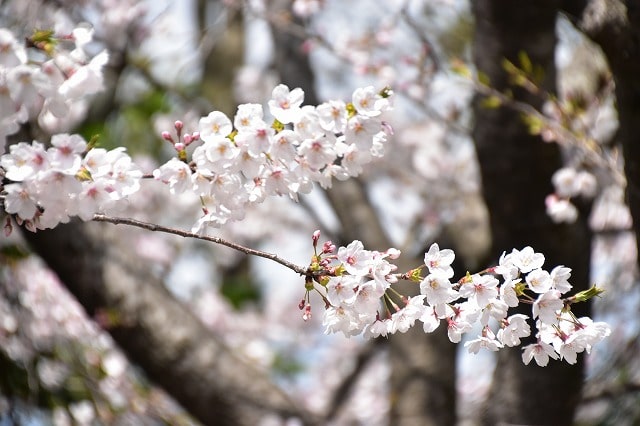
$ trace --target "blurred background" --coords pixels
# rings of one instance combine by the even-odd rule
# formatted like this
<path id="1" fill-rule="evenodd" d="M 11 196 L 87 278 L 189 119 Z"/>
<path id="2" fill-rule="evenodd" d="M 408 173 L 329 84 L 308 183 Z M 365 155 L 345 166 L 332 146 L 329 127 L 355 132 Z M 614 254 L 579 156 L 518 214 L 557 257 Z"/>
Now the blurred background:
<path id="1" fill-rule="evenodd" d="M 610 323 L 613 334 L 575 365 L 555 361 L 545 368 L 522 364 L 520 348 L 469 355 L 462 345 L 450 344 L 444 327 L 427 336 L 419 329 L 377 340 L 323 334 L 321 299 L 312 300 L 313 317 L 305 322 L 297 307 L 304 295 L 304 278 L 275 263 L 212 244 L 111 224 L 73 223 L 35 234 L 18 229 L 0 240 L 0 425 L 144 425 L 179 424 L 232 425 L 465 425 L 524 424 L 631 425 L 640 422 L 637 240 L 640 218 L 640 156 L 635 140 L 640 121 L 638 84 L 640 11 L 631 1 L 546 0 L 526 3 L 501 0 L 345 0 L 191 0 L 169 1 L 102 0 L 0 1 L 0 23 L 21 43 L 38 28 L 68 34 L 77 24 L 89 23 L 96 31 L 86 50 L 94 55 L 108 49 L 104 91 L 78 102 L 64 119 L 49 121 L 37 108 L 19 125 L 12 113 L 0 118 L 5 145 L 37 139 L 44 143 L 56 132 L 80 133 L 88 140 L 99 133 L 103 148 L 125 147 L 147 174 L 176 153 L 160 135 L 181 119 L 187 132 L 197 131 L 199 118 L 217 109 L 232 118 L 239 103 L 265 104 L 278 83 L 305 89 L 305 105 L 338 98 L 349 102 L 354 88 L 370 85 L 394 89 L 394 109 L 386 118 L 393 130 L 383 158 L 366 168 L 360 177 L 314 190 L 296 203 L 282 196 L 251 207 L 242 221 L 228 224 L 210 234 L 278 255 L 303 267 L 311 261 L 311 232 L 320 228 L 324 240 L 343 246 L 358 238 L 371 250 L 401 249 L 400 271 L 419 266 L 431 242 L 456 251 L 456 279 L 496 264 L 500 254 L 529 245 L 546 256 L 545 268 L 570 266 L 575 291 L 596 284 L 606 290 L 602 297 L 577 307 L 577 313 Z M 163 184 L 149 179 L 118 215 L 189 230 L 200 214 L 198 198 L 171 195 Z M 567 194 L 558 170 L 594 177 L 591 190 Z M 16 103 L 8 78 L 10 66 L 0 60 L 0 95 Z M 0 34 L 0 56 L 9 36 Z M 418 291 L 406 283 L 404 294 Z"/>

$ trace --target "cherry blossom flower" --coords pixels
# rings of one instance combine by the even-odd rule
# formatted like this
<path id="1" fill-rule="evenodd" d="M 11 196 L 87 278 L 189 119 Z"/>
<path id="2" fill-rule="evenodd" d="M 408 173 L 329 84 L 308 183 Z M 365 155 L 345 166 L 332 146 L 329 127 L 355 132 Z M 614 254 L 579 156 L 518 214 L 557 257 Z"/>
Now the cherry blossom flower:
<path id="1" fill-rule="evenodd" d="M 191 170 L 188 165 L 176 158 L 173 158 L 159 168 L 153 171 L 153 175 L 156 180 L 159 180 L 169 185 L 170 191 L 172 194 L 181 193 L 191 187 Z"/>
<path id="2" fill-rule="evenodd" d="M 494 352 L 499 350 L 503 345 L 488 328 L 483 328 L 483 335 L 479 336 L 475 339 L 465 342 L 464 346 L 468 349 L 469 353 L 477 354 L 481 349 L 486 349 Z"/>
<path id="3" fill-rule="evenodd" d="M 420 292 L 426 296 L 427 303 L 432 306 L 451 302 L 457 299 L 459 295 L 457 291 L 453 289 L 452 284 L 446 276 L 438 272 L 427 275 L 420 283 Z"/>
<path id="4" fill-rule="evenodd" d="M 480 319 L 480 324 L 484 326 L 488 325 L 489 319 L 492 318 L 499 321 L 503 320 L 507 315 L 508 310 L 509 306 L 505 302 L 498 298 L 491 298 L 488 302 L 482 309 Z"/>
<path id="5" fill-rule="evenodd" d="M 521 341 L 521 338 L 529 336 L 531 332 L 530 326 L 527 322 L 528 317 L 523 314 L 513 314 L 502 322 L 502 325 L 497 334 L 497 339 L 501 341 L 505 345 L 511 347 L 520 345 Z"/>
<path id="6" fill-rule="evenodd" d="M 483 308 L 488 304 L 490 299 L 497 297 L 498 293 L 498 287 L 499 281 L 494 277 L 490 275 L 482 275 L 474 274 L 470 280 L 466 280 L 460 287 L 460 295 L 467 298 L 475 303 L 479 308 Z"/>
<path id="7" fill-rule="evenodd" d="M 444 277 L 449 278 L 453 277 L 454 272 L 451 266 L 455 258 L 455 253 L 450 249 L 446 249 L 440 250 L 440 249 L 437 243 L 433 243 L 425 254 L 424 258 L 424 262 L 430 272 L 435 273 L 440 272 Z"/>
<path id="8" fill-rule="evenodd" d="M 357 295 L 356 292 L 360 282 L 360 278 L 355 275 L 343 275 L 336 277 L 331 277 L 326 285 L 327 291 L 327 298 L 331 304 L 336 306 L 342 304 L 352 305 Z"/>
<path id="9" fill-rule="evenodd" d="M 212 140 L 216 137 L 225 137 L 229 135 L 233 129 L 231 121 L 225 114 L 219 111 L 213 111 L 205 117 L 200 118 L 198 125 L 200 137 L 205 142 Z"/>
<path id="10" fill-rule="evenodd" d="M 578 216 L 577 208 L 568 199 L 560 198 L 554 194 L 550 194 L 545 199 L 546 211 L 548 216 L 556 223 L 574 223 Z"/>
<path id="11" fill-rule="evenodd" d="M 382 320 L 376 319 L 372 324 L 367 325 L 362 335 L 366 338 L 386 337 L 389 333 L 391 320 L 389 319 Z"/>
<path id="12" fill-rule="evenodd" d="M 373 86 L 369 86 L 364 88 L 359 88 L 354 91 L 352 98 L 352 102 L 357 112 L 361 115 L 367 117 L 374 117 L 380 115 L 388 106 L 388 100 L 382 97 L 378 94 Z"/>
<path id="13" fill-rule="evenodd" d="M 512 264 L 517 267 L 523 273 L 528 273 L 535 269 L 541 268 L 544 263 L 545 259 L 543 254 L 534 252 L 533 248 L 532 249 L 529 245 L 521 250 L 514 249 L 510 255 Z"/>
<path id="14" fill-rule="evenodd" d="M 519 300 L 516 291 L 516 285 L 520 283 L 521 279 L 506 279 L 504 283 L 500 287 L 500 291 L 499 289 L 501 299 L 510 307 L 518 306 Z"/>
<path id="15" fill-rule="evenodd" d="M 269 110 L 274 117 L 283 124 L 298 122 L 302 115 L 301 105 L 304 100 L 304 93 L 301 88 L 296 88 L 290 91 L 286 85 L 280 84 L 273 89 L 272 94 L 272 99 L 268 101 Z"/>
<path id="16" fill-rule="evenodd" d="M 316 109 L 319 122 L 322 128 L 327 131 L 335 133 L 343 133 L 347 122 L 347 114 L 346 105 L 343 101 L 333 100 L 320 104 Z"/>
<path id="17" fill-rule="evenodd" d="M 551 290 L 544 293 L 539 296 L 534 303 L 532 308 L 533 318 L 539 318 L 543 323 L 552 324 L 556 322 L 558 314 L 564 305 L 560 297 L 560 293 L 556 290 Z"/>
<path id="18" fill-rule="evenodd" d="M 522 357 L 524 364 L 528 365 L 533 358 L 539 366 L 543 367 L 548 365 L 549 359 L 558 359 L 559 357 L 554 350 L 552 346 L 544 342 L 538 341 L 538 343 L 528 345 L 523 348 L 523 352 Z"/>
<path id="19" fill-rule="evenodd" d="M 549 273 L 542 269 L 535 269 L 529 273 L 526 277 L 526 281 L 529 289 L 536 293 L 544 293 L 548 291 L 552 286 L 553 282 Z"/>
<path id="20" fill-rule="evenodd" d="M 6 193 L 4 204 L 5 211 L 10 214 L 15 214 L 24 219 L 29 219 L 33 218 L 37 210 L 37 206 L 36 201 L 32 198 L 28 189 L 25 185 L 17 183 L 9 184 L 4 186 L 4 190 Z"/>
<path id="21" fill-rule="evenodd" d="M 337 258 L 343 265 L 347 272 L 354 275 L 361 275 L 369 271 L 369 267 L 368 263 L 373 257 L 372 253 L 364 249 L 362 242 L 355 240 L 345 247 L 341 247 L 338 249 Z"/>
<path id="22" fill-rule="evenodd" d="M 561 265 L 556 267 L 550 272 L 550 277 L 552 284 L 552 288 L 556 289 L 561 293 L 565 293 L 571 290 L 572 286 L 568 281 L 571 275 L 571 269 Z"/>
<path id="23" fill-rule="evenodd" d="M 390 332 L 393 333 L 397 331 L 404 333 L 413 326 L 416 320 L 423 316 L 426 307 L 423 303 L 424 295 L 420 295 L 418 296 L 410 297 L 405 306 L 393 314 L 391 319 Z"/>
<path id="24" fill-rule="evenodd" d="M 440 319 L 436 313 L 435 308 L 431 307 L 427 307 L 424 311 L 422 315 L 419 319 L 423 324 L 423 329 L 425 333 L 430 333 L 436 330 L 440 323 Z"/>

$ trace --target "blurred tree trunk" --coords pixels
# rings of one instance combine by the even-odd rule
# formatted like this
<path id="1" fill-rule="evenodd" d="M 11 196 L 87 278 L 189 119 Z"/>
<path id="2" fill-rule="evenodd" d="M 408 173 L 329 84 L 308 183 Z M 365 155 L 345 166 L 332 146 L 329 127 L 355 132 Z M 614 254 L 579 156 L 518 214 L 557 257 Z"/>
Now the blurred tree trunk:
<path id="1" fill-rule="evenodd" d="M 213 106 L 214 110 L 221 111 L 231 117 L 235 114 L 236 104 L 234 93 L 234 78 L 244 59 L 244 24 L 241 11 L 227 6 L 223 0 L 198 0 L 196 4 L 197 21 L 202 35 L 202 41 L 201 45 L 204 56 L 201 88 L 202 94 Z"/>
<path id="2" fill-rule="evenodd" d="M 391 397 L 390 424 L 401 426 L 454 425 L 456 412 L 455 393 L 455 346 L 449 342 L 445 328 L 441 327 L 435 333 L 425 334 L 419 325 L 412 328 L 405 334 L 397 334 L 390 337 L 387 344 L 378 347 L 388 347 L 392 369 L 390 387 Z M 340 239 L 343 243 L 360 239 L 368 250 L 385 250 L 392 246 L 366 193 L 366 184 L 356 179 L 351 179 L 343 182 L 334 181 L 332 188 L 326 193 L 341 223 Z M 291 87 L 301 87 L 305 92 L 305 103 L 318 103 L 314 82 L 314 76 L 303 48 L 303 40 L 286 30 L 286 21 L 272 26 L 276 49 L 274 63 L 283 83 Z M 273 3 L 271 11 L 281 18 L 292 18 L 289 11 L 290 1 L 280 0 Z M 407 271 L 421 264 L 423 259 L 403 259 L 399 265 L 400 271 Z M 415 295 L 419 290 L 418 285 L 408 283 L 397 287 L 400 292 L 406 295 Z"/>
<path id="3" fill-rule="evenodd" d="M 266 373 L 248 364 L 214 335 L 184 306 L 169 293 L 160 279 L 136 260 L 138 256 L 118 241 L 119 233 L 132 231 L 103 224 L 73 222 L 51 230 L 23 233 L 32 247 L 45 261 L 82 305 L 90 317 L 102 311 L 117 314 L 120 319 L 107 330 L 133 363 L 141 367 L 151 380 L 161 386 L 191 414 L 205 425 L 254 425 L 266 414 L 275 413 L 285 417 L 298 417 L 306 424 L 318 423 L 294 404 L 281 389 L 272 383 Z"/>
<path id="4" fill-rule="evenodd" d="M 627 200 L 633 220 L 637 247 L 640 254 L 640 144 L 638 140 L 640 132 L 640 4 L 637 0 L 590 0 L 578 25 L 590 37 L 599 44 L 607 58 L 615 83 L 615 91 L 619 124 L 616 140 L 622 146 L 627 184 Z M 640 255 L 638 259 L 640 265 Z"/>
<path id="5" fill-rule="evenodd" d="M 585 210 L 574 225 L 555 225 L 545 213 L 545 196 L 553 192 L 551 175 L 562 166 L 561 153 L 557 145 L 543 142 L 539 137 L 529 134 L 518 113 L 506 107 L 486 109 L 481 106 L 481 100 L 478 96 L 474 101 L 475 123 L 473 134 L 481 169 L 484 196 L 489 211 L 493 242 L 493 255 L 496 259 L 505 250 L 520 249 L 528 245 L 545 255 L 547 269 L 561 264 L 572 268 L 572 282 L 575 291 L 588 287 L 591 237 Z M 518 52 L 526 52 L 533 64 L 542 66 L 546 73 L 544 88 L 552 93 L 555 85 L 554 57 L 556 17 L 560 2 L 556 0 L 542 0 L 534 2 L 517 2 L 510 0 L 477 0 L 473 2 L 476 25 L 474 44 L 474 60 L 478 70 L 487 74 L 493 87 L 502 90 L 509 88 L 508 79 L 501 66 L 504 57 L 518 64 Z M 522 361 L 520 348 L 500 350 L 484 420 L 485 424 L 567 425 L 572 423 L 575 407 L 580 398 L 583 372 L 583 360 L 572 366 L 565 362 L 551 361 L 548 367 L 542 368 L 532 364 L 525 366 Z M 516 99 L 540 108 L 543 100 L 516 88 L 511 88 Z M 587 307 L 582 304 L 577 312 L 585 315 Z"/>

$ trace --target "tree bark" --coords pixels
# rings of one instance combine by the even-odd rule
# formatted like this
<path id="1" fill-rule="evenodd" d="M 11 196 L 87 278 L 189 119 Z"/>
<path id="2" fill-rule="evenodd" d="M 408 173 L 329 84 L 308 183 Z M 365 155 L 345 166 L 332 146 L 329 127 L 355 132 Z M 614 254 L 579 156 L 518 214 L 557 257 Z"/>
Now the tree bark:
<path id="1" fill-rule="evenodd" d="M 166 290 L 162 282 L 136 260 L 136 255 L 118 243 L 118 232 L 127 231 L 96 223 L 85 224 L 74 222 L 51 230 L 24 233 L 31 246 L 46 262 L 91 316 L 102 310 L 117 313 L 119 321 L 107 330 L 131 360 L 142 368 L 150 379 L 162 387 L 196 418 L 206 425 L 253 425 L 266 413 L 275 413 L 287 417 L 299 417 L 307 424 L 317 424 L 315 420 L 292 402 L 285 393 L 271 382 L 265 373 L 250 365 L 239 357 L 209 330 Z"/>
<path id="2" fill-rule="evenodd" d="M 572 268 L 572 283 L 576 291 L 588 287 L 591 237 L 587 222 L 588 214 L 582 214 L 576 223 L 571 225 L 556 225 L 545 213 L 545 197 L 553 191 L 551 180 L 552 174 L 563 165 L 558 145 L 543 142 L 539 137 L 529 134 L 518 113 L 506 107 L 487 109 L 482 107 L 480 96 L 474 100 L 475 124 L 473 134 L 481 170 L 484 197 L 489 211 L 493 242 L 492 252 L 496 259 L 504 250 L 519 249 L 529 245 L 546 256 L 546 268 L 562 265 Z M 560 2 L 555 0 L 546 0 L 534 2 L 515 2 L 508 0 L 475 0 L 473 6 L 476 22 L 474 45 L 474 60 L 479 71 L 488 75 L 492 86 L 499 90 L 509 89 L 508 79 L 500 64 L 506 58 L 517 64 L 519 51 L 527 52 L 533 64 L 542 66 L 546 73 L 544 88 L 552 92 L 555 84 L 554 58 L 556 17 Z M 575 366 L 557 360 L 544 368 L 523 365 L 520 348 L 500 350 L 483 422 L 488 425 L 504 423 L 535 425 L 560 425 L 571 424 L 575 408 L 580 396 L 583 366 L 582 358 Z M 543 100 L 511 86 L 516 99 L 540 108 Z M 577 313 L 581 315 L 586 313 L 587 305 L 581 304 Z"/>
<path id="3" fill-rule="evenodd" d="M 634 0 L 623 1 L 617 0 L 591 0 L 585 9 L 578 26 L 601 47 L 608 60 L 615 83 L 615 91 L 619 124 L 616 140 L 622 146 L 627 184 L 627 201 L 632 217 L 638 252 L 640 254 L 640 144 L 638 140 L 640 133 L 640 56 L 640 4 Z M 640 265 L 640 255 L 637 259 Z"/>
<path id="4" fill-rule="evenodd" d="M 428 425 L 446 426 L 455 424 L 456 405 L 455 378 L 455 345 L 449 343 L 445 328 L 441 327 L 433 334 L 425 334 L 419 325 L 412 328 L 405 334 L 397 334 L 390 337 L 387 344 L 378 347 L 388 347 L 392 369 L 390 385 L 390 423 L 397 426 Z M 334 181 L 332 188 L 327 191 L 327 196 L 341 223 L 340 238 L 344 241 L 360 240 L 369 250 L 385 250 L 391 247 L 391 243 L 380 223 L 379 218 L 366 194 L 366 183 L 354 178 L 343 182 Z M 283 82 L 291 87 L 301 87 L 305 92 L 305 103 L 315 103 L 319 101 L 316 93 L 314 76 L 302 47 L 303 40 L 288 33 L 284 27 L 272 26 L 276 49 L 276 67 Z M 421 264 L 423 259 L 405 259 L 397 266 L 405 272 Z M 276 1 L 271 11 L 285 16 L 290 0 Z M 414 295 L 420 290 L 414 282 L 396 288 L 405 295 Z"/>

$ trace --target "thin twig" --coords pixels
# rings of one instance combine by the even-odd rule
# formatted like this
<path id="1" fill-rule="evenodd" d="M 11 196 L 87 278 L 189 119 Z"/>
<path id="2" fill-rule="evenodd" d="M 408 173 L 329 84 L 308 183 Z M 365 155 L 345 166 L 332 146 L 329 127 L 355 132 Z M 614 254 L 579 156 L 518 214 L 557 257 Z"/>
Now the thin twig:
<path id="1" fill-rule="evenodd" d="M 225 246 L 248 255 L 256 256 L 268 259 L 278 263 L 286 267 L 303 276 L 308 276 L 312 277 L 317 274 L 311 271 L 307 267 L 303 267 L 283 259 L 275 254 L 262 251 L 246 247 L 226 240 L 218 237 L 206 236 L 182 230 L 128 218 L 117 217 L 113 217 L 102 214 L 95 214 L 93 220 L 99 222 L 105 222 L 117 225 L 127 225 L 151 231 L 161 232 L 180 236 L 186 238 L 198 239 Z"/>

